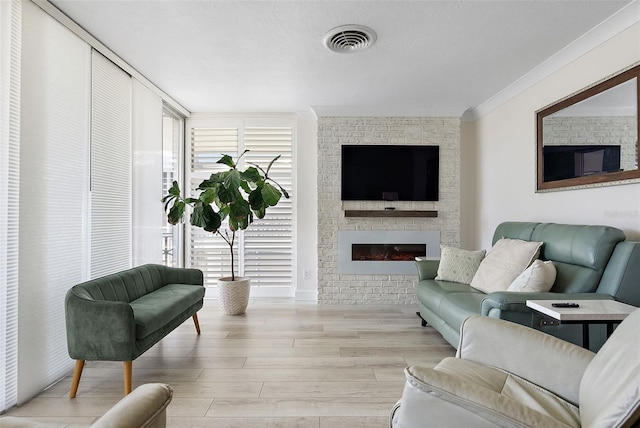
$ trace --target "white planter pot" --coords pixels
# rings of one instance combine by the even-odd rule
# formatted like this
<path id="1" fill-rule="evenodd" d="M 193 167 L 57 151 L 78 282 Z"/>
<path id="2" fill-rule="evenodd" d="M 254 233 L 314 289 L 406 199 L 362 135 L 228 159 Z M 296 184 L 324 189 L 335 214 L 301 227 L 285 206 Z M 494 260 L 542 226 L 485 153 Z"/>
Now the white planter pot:
<path id="1" fill-rule="evenodd" d="M 229 276 L 224 278 L 219 278 L 217 282 L 219 297 L 219 303 L 221 308 L 226 315 L 239 315 L 244 314 L 248 304 L 250 292 L 250 278 L 238 277 L 233 282 Z"/>

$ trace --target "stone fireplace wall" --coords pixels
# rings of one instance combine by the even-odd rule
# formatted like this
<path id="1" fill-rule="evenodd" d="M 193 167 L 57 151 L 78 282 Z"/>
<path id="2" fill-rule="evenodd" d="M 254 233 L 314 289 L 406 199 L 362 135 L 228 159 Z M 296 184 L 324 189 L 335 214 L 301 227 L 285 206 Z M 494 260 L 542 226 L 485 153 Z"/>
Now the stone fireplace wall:
<path id="1" fill-rule="evenodd" d="M 390 230 L 395 231 L 439 231 L 442 245 L 460 246 L 460 118 L 370 117 L 318 117 L 318 303 L 323 304 L 394 304 L 415 303 L 416 274 L 338 274 L 338 231 Z M 355 201 L 340 201 L 341 148 L 342 144 L 440 145 L 440 157 L 439 202 L 413 202 L 399 201 L 392 204 L 399 210 L 438 210 L 437 218 L 346 218 L 343 210 L 384 210 L 384 201 L 359 202 Z"/>

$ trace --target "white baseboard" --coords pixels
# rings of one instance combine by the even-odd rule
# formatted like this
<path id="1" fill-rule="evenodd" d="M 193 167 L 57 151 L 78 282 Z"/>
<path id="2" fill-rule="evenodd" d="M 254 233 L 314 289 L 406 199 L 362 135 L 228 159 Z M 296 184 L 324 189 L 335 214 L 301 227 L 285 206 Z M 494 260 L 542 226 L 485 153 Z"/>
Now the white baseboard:
<path id="1" fill-rule="evenodd" d="M 297 290 L 295 294 L 295 300 L 298 301 L 317 301 L 317 290 Z"/>

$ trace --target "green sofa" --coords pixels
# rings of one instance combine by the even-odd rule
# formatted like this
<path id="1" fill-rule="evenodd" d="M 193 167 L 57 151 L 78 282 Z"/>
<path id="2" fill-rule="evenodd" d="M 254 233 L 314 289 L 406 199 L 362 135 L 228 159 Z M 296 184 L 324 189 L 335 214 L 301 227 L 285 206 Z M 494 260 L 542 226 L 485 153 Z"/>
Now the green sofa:
<path id="1" fill-rule="evenodd" d="M 458 348 L 460 326 L 468 316 L 481 315 L 508 320 L 535 328 L 576 344 L 582 344 L 582 331 L 580 325 L 550 325 L 532 312 L 526 305 L 526 300 L 540 299 L 555 300 L 614 299 L 635 306 L 640 306 L 640 243 L 627 241 L 622 231 L 613 227 L 524 222 L 504 222 L 496 228 L 493 238 L 493 245 L 502 237 L 527 241 L 543 242 L 539 258 L 543 260 L 552 260 L 557 272 L 556 279 L 550 292 L 509 292 L 503 291 L 486 294 L 462 283 L 435 280 L 439 264 L 439 260 L 421 260 L 416 262 L 418 271 L 417 296 L 420 316 L 424 325 L 431 324 L 453 347 Z M 590 328 L 590 342 L 596 351 L 605 340 L 605 328 Z"/>
<path id="2" fill-rule="evenodd" d="M 161 265 L 147 264 L 75 285 L 66 293 L 65 310 L 68 353 L 76 362 L 70 397 L 75 397 L 85 361 L 124 361 L 124 372 L 125 394 L 131 393 L 132 361 L 142 354 L 190 317 L 192 317 L 198 334 L 200 334 L 197 312 L 202 307 L 205 291 L 202 272 L 196 269 L 174 268 Z"/>

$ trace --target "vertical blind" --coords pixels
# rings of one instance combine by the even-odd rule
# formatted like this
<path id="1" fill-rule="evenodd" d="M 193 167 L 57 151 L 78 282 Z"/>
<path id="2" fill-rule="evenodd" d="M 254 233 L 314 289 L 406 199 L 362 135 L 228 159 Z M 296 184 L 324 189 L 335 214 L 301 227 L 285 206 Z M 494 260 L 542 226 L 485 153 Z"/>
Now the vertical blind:
<path id="1" fill-rule="evenodd" d="M 246 126 L 242 120 L 238 127 L 190 126 L 190 190 L 192 195 L 197 186 L 214 172 L 226 170 L 226 166 L 216 163 L 224 153 L 236 158 L 246 149 L 251 150 L 241 159 L 240 168 L 244 169 L 251 163 L 259 165 L 265 170 L 272 159 L 278 155 L 282 156 L 273 166 L 269 175 L 292 195 L 293 177 L 292 160 L 293 126 Z M 251 277 L 254 292 L 258 295 L 292 295 L 293 233 L 292 201 L 283 197 L 278 205 L 267 210 L 267 215 L 263 220 L 256 219 L 247 230 L 238 234 L 235 250 L 236 271 L 239 275 Z M 228 245 L 219 237 L 190 226 L 187 242 L 189 265 L 203 270 L 208 285 L 214 285 L 217 278 L 229 275 L 230 257 Z"/>
<path id="2" fill-rule="evenodd" d="M 131 267 L 132 255 L 131 165 L 132 161 L 131 150 L 131 101 L 132 93 L 130 76 L 94 49 L 92 53 L 91 153 L 91 279 Z"/>
<path id="3" fill-rule="evenodd" d="M 157 158 L 156 178 L 138 175 L 140 187 L 145 187 L 146 180 L 157 183 L 157 194 L 147 196 L 158 203 L 157 240 L 161 241 L 161 178 L 162 100 L 140 85 L 134 95 L 130 76 L 91 48 L 87 43 L 31 1 L 0 1 L 0 413 L 27 400 L 70 372 L 74 365 L 67 352 L 64 313 L 64 297 L 70 287 L 87 279 L 129 267 L 132 259 L 132 121 L 136 121 L 140 162 L 146 162 L 148 152 Z M 132 101 L 138 109 L 132 112 Z"/>
<path id="4" fill-rule="evenodd" d="M 4 362 L 0 366 L 0 412 L 17 403 L 18 285 L 18 273 L 19 153 L 20 99 L 20 90 L 21 0 L 15 0 L 8 2 L 0 2 L 0 181 L 0 361 Z"/>
<path id="5" fill-rule="evenodd" d="M 19 267 L 18 314 L 19 330 L 18 353 L 18 403 L 26 400 L 66 374 L 73 366 L 66 349 L 64 302 L 66 291 L 73 285 L 86 279 L 87 248 L 88 152 L 91 48 L 31 2 L 23 2 L 20 147 Z"/>

